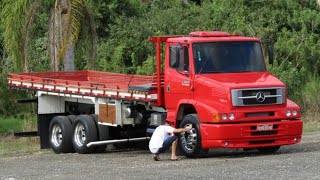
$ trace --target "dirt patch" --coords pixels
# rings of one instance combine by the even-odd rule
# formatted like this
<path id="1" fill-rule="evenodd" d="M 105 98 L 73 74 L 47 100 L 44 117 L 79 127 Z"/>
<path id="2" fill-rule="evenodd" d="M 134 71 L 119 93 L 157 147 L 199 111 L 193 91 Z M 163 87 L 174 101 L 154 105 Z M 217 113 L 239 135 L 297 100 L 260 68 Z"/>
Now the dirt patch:
<path id="1" fill-rule="evenodd" d="M 0 137 L 0 156 L 4 156 L 8 157 L 20 155 L 31 154 L 36 153 L 40 151 L 39 142 L 39 137 L 15 137 L 14 134 L 10 133 L 12 134 L 1 134 Z"/>
<path id="2" fill-rule="evenodd" d="M 15 137 L 14 134 L 10 133 L 8 134 L 0 134 L 0 142 L 4 142 L 17 140 L 18 138 L 19 137 Z"/>

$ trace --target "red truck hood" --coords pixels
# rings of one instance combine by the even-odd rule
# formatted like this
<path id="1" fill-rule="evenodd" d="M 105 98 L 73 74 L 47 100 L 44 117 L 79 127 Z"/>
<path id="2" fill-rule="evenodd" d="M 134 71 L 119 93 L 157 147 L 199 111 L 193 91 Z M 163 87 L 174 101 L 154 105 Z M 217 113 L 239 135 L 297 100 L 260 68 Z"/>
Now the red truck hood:
<path id="1" fill-rule="evenodd" d="M 207 83 L 212 82 L 212 84 L 216 84 L 222 88 L 223 87 L 227 87 L 231 89 L 248 88 L 253 88 L 274 87 L 284 87 L 285 85 L 278 79 L 270 73 L 268 72 L 252 72 L 248 73 L 228 73 L 208 74 L 204 74 L 198 75 L 196 82 L 197 81 L 199 80 L 203 82 L 207 81 Z"/>

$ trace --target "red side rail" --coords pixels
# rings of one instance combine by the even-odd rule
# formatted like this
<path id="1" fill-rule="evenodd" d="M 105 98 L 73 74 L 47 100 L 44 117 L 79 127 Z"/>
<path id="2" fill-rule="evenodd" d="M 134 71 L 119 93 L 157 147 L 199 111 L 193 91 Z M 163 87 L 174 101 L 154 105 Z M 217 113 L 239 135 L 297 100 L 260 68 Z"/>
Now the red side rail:
<path id="1" fill-rule="evenodd" d="M 99 96 L 107 96 L 110 91 L 118 92 L 117 98 L 134 99 L 133 94 L 134 96 L 138 93 L 129 92 L 129 85 L 136 85 L 151 84 L 156 87 L 156 83 L 154 83 L 155 76 L 150 76 L 130 75 L 115 73 L 92 71 L 75 71 L 73 72 L 53 72 L 33 73 L 11 74 L 8 75 L 8 85 L 11 87 L 16 87 L 26 89 L 40 90 L 54 92 L 61 92 L 63 87 L 63 93 L 77 94 L 81 94 L 80 90 L 86 89 L 91 91 L 89 92 L 85 92 L 86 95 Z M 151 93 L 153 94 L 157 93 L 157 89 L 153 89 L 152 91 L 144 93 L 145 97 L 143 100 L 151 100 L 146 96 Z M 121 93 L 123 93 L 125 97 L 121 97 Z M 126 95 L 129 93 L 132 95 Z M 72 91 L 69 89 L 73 89 Z"/>

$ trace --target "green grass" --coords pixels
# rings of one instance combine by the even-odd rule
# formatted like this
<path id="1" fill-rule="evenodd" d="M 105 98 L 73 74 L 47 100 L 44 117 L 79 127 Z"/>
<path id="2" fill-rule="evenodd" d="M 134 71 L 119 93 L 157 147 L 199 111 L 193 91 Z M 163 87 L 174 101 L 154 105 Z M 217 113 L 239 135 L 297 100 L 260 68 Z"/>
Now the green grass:
<path id="1" fill-rule="evenodd" d="M 26 115 L 26 117 L 24 118 L 6 117 L 0 116 L 0 134 L 9 134 L 15 132 L 28 131 L 32 131 L 37 129 L 37 122 L 35 117 L 34 116 Z"/>
<path id="2" fill-rule="evenodd" d="M 19 119 L 11 117 L 0 117 L 0 134 L 5 134 L 15 132 L 21 131 L 23 129 L 24 121 L 23 119 Z"/>
<path id="3" fill-rule="evenodd" d="M 36 126 L 37 122 L 35 117 L 30 116 L 26 116 L 26 118 L 24 118 L 4 117 L 0 116 L 0 157 L 4 157 L 21 155 L 39 153 L 43 151 L 41 149 L 40 151 L 40 146 L 39 137 L 14 137 L 13 133 L 15 132 L 19 132 L 36 130 L 37 128 Z"/>
<path id="4" fill-rule="evenodd" d="M 7 135 L 0 135 L 0 157 L 8 157 L 24 155 L 29 154 L 37 154 L 45 152 L 49 152 L 48 151 L 42 150 L 40 148 L 40 142 L 39 137 L 34 137 L 22 138 L 14 137 L 12 133 Z"/>
<path id="5" fill-rule="evenodd" d="M 314 132 L 316 131 L 320 131 L 320 122 L 305 122 L 304 125 L 303 129 L 304 133 Z"/>

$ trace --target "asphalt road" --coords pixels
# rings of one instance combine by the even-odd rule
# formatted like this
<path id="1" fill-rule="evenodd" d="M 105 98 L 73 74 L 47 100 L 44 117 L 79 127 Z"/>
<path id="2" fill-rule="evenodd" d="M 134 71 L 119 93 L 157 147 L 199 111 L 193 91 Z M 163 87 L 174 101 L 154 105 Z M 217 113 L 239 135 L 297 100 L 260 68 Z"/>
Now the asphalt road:
<path id="1" fill-rule="evenodd" d="M 320 132 L 316 132 L 308 135 L 304 135 L 301 143 L 294 145 L 282 147 L 276 154 L 268 155 L 261 154 L 256 151 L 250 151 L 218 149 L 210 150 L 208 158 L 194 159 L 189 159 L 185 158 L 180 161 L 170 161 L 170 153 L 164 154 L 162 161 L 155 162 L 152 155 L 146 150 L 138 150 L 108 151 L 106 153 L 83 155 L 75 153 L 71 154 L 62 154 L 58 155 L 49 150 L 42 150 L 38 153 L 30 155 L 11 157 L 0 157 L 0 179 L 95 179 L 107 179 L 111 180 L 126 179 L 229 179 L 270 179 L 274 180 L 279 179 L 301 179 L 305 180 L 314 179 L 320 179 Z"/>

